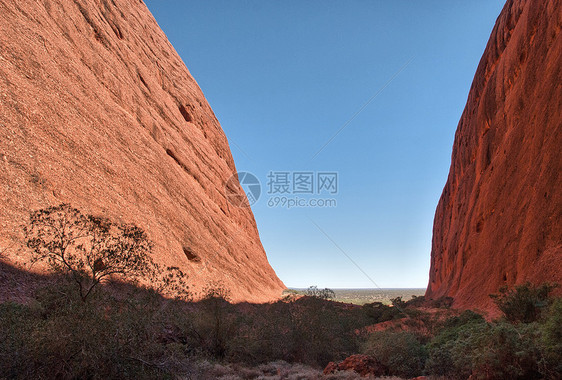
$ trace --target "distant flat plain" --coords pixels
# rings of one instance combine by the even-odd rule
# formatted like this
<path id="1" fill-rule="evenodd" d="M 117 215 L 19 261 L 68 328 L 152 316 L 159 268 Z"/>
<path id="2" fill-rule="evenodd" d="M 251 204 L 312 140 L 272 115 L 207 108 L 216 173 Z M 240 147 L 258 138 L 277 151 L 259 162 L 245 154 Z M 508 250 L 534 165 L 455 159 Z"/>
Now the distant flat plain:
<path id="1" fill-rule="evenodd" d="M 386 304 L 390 304 L 392 299 L 400 296 L 404 302 L 412 298 L 412 296 L 424 296 L 426 289 L 424 288 L 378 288 L 338 289 L 331 288 L 335 293 L 334 301 L 357 304 L 361 305 L 374 302 L 381 302 Z M 307 289 L 301 288 L 289 288 L 300 293 L 305 293 Z"/>

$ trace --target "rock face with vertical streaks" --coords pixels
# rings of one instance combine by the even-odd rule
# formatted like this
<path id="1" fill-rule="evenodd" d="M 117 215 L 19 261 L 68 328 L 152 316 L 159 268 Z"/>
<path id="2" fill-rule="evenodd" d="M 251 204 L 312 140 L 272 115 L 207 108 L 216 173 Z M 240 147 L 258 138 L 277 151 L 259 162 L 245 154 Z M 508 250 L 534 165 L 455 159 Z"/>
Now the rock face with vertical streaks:
<path id="1" fill-rule="evenodd" d="M 261 302 L 278 298 L 285 287 L 268 263 L 251 210 L 232 206 L 225 196 L 225 184 L 236 171 L 225 134 L 199 87 L 143 2 L 138 0 L 38 0 L 30 1 L 0 0 L 0 251 L 9 246 L 4 254 L 11 263 L 24 264 L 30 257 L 23 247 L 21 228 L 31 210 L 66 202 L 86 213 L 105 215 L 115 221 L 133 223 L 145 229 L 155 244 L 154 257 L 160 264 L 178 266 L 188 274 L 192 289 L 196 292 L 212 281 L 221 282 L 231 291 L 233 300 Z M 242 190 L 235 180 L 233 192 Z"/>
<path id="2" fill-rule="evenodd" d="M 518 284 L 528 281 L 537 284 L 545 282 L 562 282 L 562 0 L 533 1 L 529 0 L 508 0 L 498 19 L 479 65 L 456 133 L 449 176 L 437 208 L 434 224 L 430 279 L 426 295 L 432 298 L 452 295 L 455 307 L 493 310 L 488 294 L 497 292 L 500 286 Z"/>

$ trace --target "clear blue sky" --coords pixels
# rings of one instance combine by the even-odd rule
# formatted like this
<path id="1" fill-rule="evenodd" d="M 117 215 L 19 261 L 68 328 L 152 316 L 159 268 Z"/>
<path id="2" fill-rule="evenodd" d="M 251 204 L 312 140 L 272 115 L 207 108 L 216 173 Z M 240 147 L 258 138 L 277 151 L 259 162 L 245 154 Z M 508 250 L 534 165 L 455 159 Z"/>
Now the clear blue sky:
<path id="1" fill-rule="evenodd" d="M 227 135 L 238 170 L 254 173 L 262 183 L 262 196 L 252 207 L 269 261 L 288 287 L 375 288 L 371 279 L 380 287 L 427 287 L 434 212 L 448 174 L 453 138 L 475 71 L 496 19 L 504 4 L 504 0 L 444 1 L 293 0 L 285 1 L 223 1 L 147 0 L 147 5 L 201 87 Z M 312 207 L 288 208 L 268 206 L 268 200 L 277 194 L 268 194 L 267 176 L 270 171 L 280 172 L 309 171 L 338 172 L 338 194 L 308 196 L 283 194 L 288 197 L 335 199 L 338 206 L 328 208 Z M 377 93 L 376 97 L 313 159 L 322 146 Z"/>

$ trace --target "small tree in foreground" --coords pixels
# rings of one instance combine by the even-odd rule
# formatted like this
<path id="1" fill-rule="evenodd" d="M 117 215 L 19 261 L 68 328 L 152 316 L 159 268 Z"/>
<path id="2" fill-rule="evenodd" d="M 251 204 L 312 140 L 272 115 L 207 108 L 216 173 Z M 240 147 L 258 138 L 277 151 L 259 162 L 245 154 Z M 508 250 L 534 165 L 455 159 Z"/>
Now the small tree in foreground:
<path id="1" fill-rule="evenodd" d="M 85 301 L 95 287 L 101 282 L 108 279 L 113 275 L 121 275 L 126 277 L 151 276 L 157 274 L 158 268 L 149 255 L 152 245 L 144 231 L 138 227 L 130 224 L 116 224 L 104 218 L 84 214 L 67 204 L 62 205 L 31 212 L 29 225 L 25 229 L 25 234 L 27 245 L 33 252 L 32 264 L 38 261 L 46 261 L 50 268 L 56 272 L 68 274 L 78 285 L 81 298 Z"/>

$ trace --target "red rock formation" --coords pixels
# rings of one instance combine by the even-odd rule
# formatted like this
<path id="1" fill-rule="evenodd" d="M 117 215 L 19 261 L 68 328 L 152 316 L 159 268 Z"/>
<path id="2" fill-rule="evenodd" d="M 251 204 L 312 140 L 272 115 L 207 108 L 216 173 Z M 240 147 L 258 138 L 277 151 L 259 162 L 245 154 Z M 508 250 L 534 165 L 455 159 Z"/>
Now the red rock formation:
<path id="1" fill-rule="evenodd" d="M 162 264 L 178 266 L 187 272 L 195 292 L 211 281 L 220 281 L 231 290 L 234 301 L 266 301 L 279 297 L 284 286 L 266 260 L 251 209 L 231 206 L 225 196 L 224 185 L 236 170 L 225 135 L 200 89 L 143 2 L 138 0 L 56 0 L 34 1 L 0 0 L 0 251 L 10 247 L 5 253 L 11 262 L 22 263 L 28 259 L 22 245 L 21 228 L 30 210 L 67 202 L 87 213 L 103 214 L 117 221 L 134 223 L 144 228 L 155 243 L 155 259 Z"/>
<path id="2" fill-rule="evenodd" d="M 357 354 L 346 358 L 345 360 L 337 364 L 333 362 L 330 362 L 323 371 L 324 375 L 332 374 L 338 371 L 354 371 L 363 377 L 372 375 L 375 376 L 384 376 L 389 374 L 388 368 L 382 364 L 375 358 L 367 355 Z"/>
<path id="3" fill-rule="evenodd" d="M 426 295 L 430 297 L 453 296 L 455 307 L 493 309 L 488 295 L 503 285 L 509 286 L 527 281 L 535 283 L 562 281 L 562 32 L 562 0 L 533 1 L 508 0 L 497 21 L 477 70 L 455 137 L 450 173 L 437 209 L 434 224 L 430 279 Z"/>

